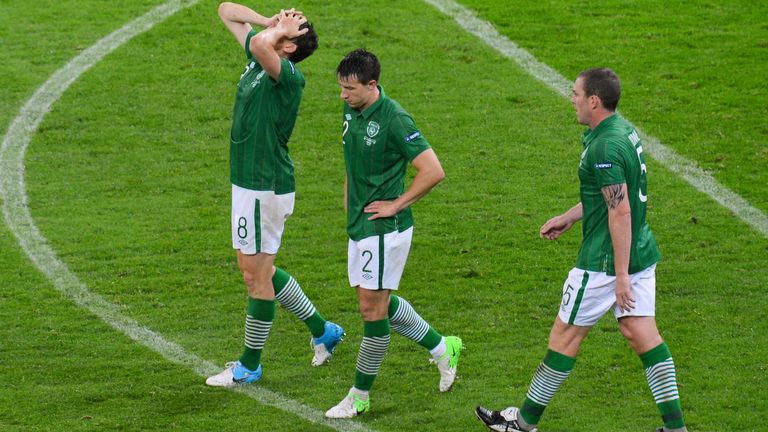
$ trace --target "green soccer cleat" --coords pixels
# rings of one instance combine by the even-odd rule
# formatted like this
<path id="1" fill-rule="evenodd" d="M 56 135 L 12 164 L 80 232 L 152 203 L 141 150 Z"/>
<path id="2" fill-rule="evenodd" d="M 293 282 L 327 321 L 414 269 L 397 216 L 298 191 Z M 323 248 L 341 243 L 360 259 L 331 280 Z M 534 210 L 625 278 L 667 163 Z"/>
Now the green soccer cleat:
<path id="1" fill-rule="evenodd" d="M 461 338 L 454 336 L 449 336 L 445 338 L 446 348 L 446 352 L 438 359 L 432 361 L 437 364 L 437 366 L 440 373 L 439 391 L 444 392 L 449 391 L 455 381 L 457 368 L 461 351 L 463 347 Z"/>
<path id="2" fill-rule="evenodd" d="M 325 413 L 325 417 L 337 419 L 346 418 L 352 418 L 370 410 L 370 398 L 362 399 L 360 395 L 355 391 L 354 386 L 345 398 L 338 404 Z"/>

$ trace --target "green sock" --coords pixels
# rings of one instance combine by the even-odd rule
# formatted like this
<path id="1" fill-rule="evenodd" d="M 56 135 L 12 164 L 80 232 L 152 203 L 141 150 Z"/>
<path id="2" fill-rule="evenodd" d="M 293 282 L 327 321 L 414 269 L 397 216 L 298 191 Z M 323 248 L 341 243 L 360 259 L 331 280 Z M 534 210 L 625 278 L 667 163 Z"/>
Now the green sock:
<path id="1" fill-rule="evenodd" d="M 255 299 L 249 297 L 248 306 L 248 310 L 246 318 L 244 351 L 239 361 L 249 370 L 256 370 L 260 363 L 261 353 L 270 330 L 275 316 L 275 300 L 269 300 Z"/>
<path id="2" fill-rule="evenodd" d="M 552 350 L 548 350 L 543 362 L 539 364 L 531 383 L 523 405 L 520 410 L 520 414 L 523 420 L 529 425 L 534 425 L 538 424 L 539 420 L 548 404 L 554 395 L 573 369 L 575 364 L 576 359 L 559 353 Z"/>
<path id="3" fill-rule="evenodd" d="M 323 335 L 326 320 L 322 317 L 302 290 L 300 286 L 292 276 L 280 268 L 276 268 L 272 281 L 276 298 L 284 308 L 290 311 L 306 324 L 314 337 L 319 337 Z"/>
<path id="4" fill-rule="evenodd" d="M 677 429 L 685 427 L 677 385 L 675 368 L 671 353 L 666 343 L 662 342 L 661 344 L 645 353 L 640 355 L 645 371 L 648 383 L 663 420 L 665 427 L 669 429 Z"/>
<path id="5" fill-rule="evenodd" d="M 399 334 L 413 340 L 421 345 L 431 351 L 439 344 L 442 339 L 442 335 L 433 328 L 417 313 L 409 302 L 402 298 L 391 294 L 388 312 L 392 329 Z"/>
<path id="6" fill-rule="evenodd" d="M 382 363 L 390 340 L 390 326 L 389 319 L 386 318 L 382 320 L 370 322 L 364 321 L 364 336 L 360 348 L 356 365 L 355 388 L 366 391 L 370 390 Z"/>

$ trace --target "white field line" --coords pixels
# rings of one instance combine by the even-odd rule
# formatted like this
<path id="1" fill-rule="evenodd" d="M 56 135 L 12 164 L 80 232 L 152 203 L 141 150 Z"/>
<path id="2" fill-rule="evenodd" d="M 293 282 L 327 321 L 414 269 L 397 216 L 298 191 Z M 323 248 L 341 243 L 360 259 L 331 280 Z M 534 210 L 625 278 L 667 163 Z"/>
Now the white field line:
<path id="1" fill-rule="evenodd" d="M 24 179 L 24 154 L 40 123 L 51 107 L 78 77 L 107 55 L 137 35 L 147 31 L 175 13 L 196 4 L 199 0 L 172 0 L 152 10 L 105 37 L 81 53 L 52 75 L 31 97 L 11 124 L 0 148 L 0 195 L 4 220 L 24 251 L 35 265 L 53 284 L 55 288 L 79 306 L 89 311 L 117 330 L 122 332 L 135 341 L 162 355 L 166 360 L 188 367 L 204 378 L 219 371 L 223 368 L 201 358 L 123 314 L 120 308 L 92 292 L 76 276 L 56 255 L 34 223 L 29 210 Z M 313 423 L 343 432 L 349 431 L 370 432 L 368 427 L 353 421 L 338 421 L 326 420 L 321 412 L 277 393 L 257 385 L 235 389 L 264 405 L 272 406 Z"/>
<path id="2" fill-rule="evenodd" d="M 742 197 L 720 184 L 694 162 L 681 156 L 655 138 L 644 133 L 638 128 L 638 132 L 644 140 L 646 152 L 668 169 L 680 176 L 697 190 L 703 193 L 730 210 L 742 220 L 766 237 L 768 237 L 768 217 L 760 210 L 752 206 Z M 444 14 L 452 18 L 468 32 L 474 35 L 506 57 L 517 63 L 522 69 L 566 98 L 570 98 L 572 84 L 556 71 L 545 64 L 540 62 L 532 55 L 501 34 L 488 22 L 478 17 L 470 10 L 452 0 L 423 0 Z"/>

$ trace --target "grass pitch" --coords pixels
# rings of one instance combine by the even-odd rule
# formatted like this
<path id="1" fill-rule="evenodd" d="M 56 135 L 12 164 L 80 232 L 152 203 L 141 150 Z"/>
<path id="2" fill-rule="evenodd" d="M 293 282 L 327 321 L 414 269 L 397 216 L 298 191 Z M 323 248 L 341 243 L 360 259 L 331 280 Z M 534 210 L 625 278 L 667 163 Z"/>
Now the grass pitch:
<path id="1" fill-rule="evenodd" d="M 416 232 L 401 292 L 438 331 L 461 336 L 467 345 L 455 389 L 438 395 L 436 371 L 421 348 L 396 336 L 373 390 L 372 413 L 356 420 L 375 431 L 483 430 L 471 412 L 477 403 L 500 407 L 521 402 L 534 369 L 543 356 L 564 277 L 573 264 L 580 237 L 578 227 L 555 243 L 537 239 L 539 225 L 578 201 L 576 170 L 582 127 L 576 124 L 571 105 L 425 3 L 414 1 L 334 2 L 308 1 L 296 6 L 312 17 L 320 34 L 321 50 L 301 65 L 308 82 L 291 148 L 297 172 L 297 210 L 289 222 L 277 264 L 294 274 L 323 315 L 345 326 L 348 336 L 329 367 L 311 369 L 307 329 L 284 311 L 279 312 L 264 354 L 264 386 L 319 412 L 335 404 L 351 385 L 362 329 L 353 292 L 346 285 L 344 215 L 342 206 L 343 158 L 339 141 L 341 105 L 333 71 L 341 56 L 362 45 L 380 55 L 383 85 L 412 115 L 443 161 L 448 179 L 415 206 Z M 84 74 L 53 107 L 33 139 L 24 161 L 31 216 L 56 253 L 91 291 L 120 306 L 122 313 L 208 361 L 222 364 L 240 355 L 245 294 L 229 243 L 228 135 L 234 88 L 245 61 L 216 15 L 216 2 L 202 1 L 129 42 Z M 624 82 L 621 112 L 636 124 L 700 166 L 763 212 L 768 211 L 768 103 L 762 78 L 768 75 L 766 5 L 723 1 L 697 5 L 681 2 L 605 2 L 598 8 L 587 2 L 498 2 L 463 1 L 512 40 L 569 78 L 589 66 L 613 66 Z M 195 372 L 171 363 L 72 304 L 34 267 L 5 225 L 0 227 L 0 412 L 0 430 L 331 430 L 233 392 L 207 388 Z M 658 267 L 658 322 L 674 354 L 685 415 L 691 431 L 768 430 L 759 419 L 766 406 L 768 241 L 701 192 L 649 160 L 649 220 L 665 257 Z M 0 24 L 4 50 L 0 51 L 0 131 L 4 133 L 22 105 L 50 75 L 83 49 L 161 2 L 137 1 L 116 5 L 80 0 L 40 6 L 14 0 L 3 2 Z M 585 343 L 575 370 L 546 411 L 541 430 L 650 430 L 661 424 L 639 363 L 608 317 L 595 328 Z M 268 1 L 265 11 L 286 5 Z"/>

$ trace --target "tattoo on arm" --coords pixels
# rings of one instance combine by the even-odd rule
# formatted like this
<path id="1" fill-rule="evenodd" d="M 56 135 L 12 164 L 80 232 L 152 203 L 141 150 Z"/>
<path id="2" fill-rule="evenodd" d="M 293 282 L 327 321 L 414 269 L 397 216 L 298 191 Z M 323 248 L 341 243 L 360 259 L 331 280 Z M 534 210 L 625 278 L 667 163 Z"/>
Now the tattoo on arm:
<path id="1" fill-rule="evenodd" d="M 606 203 L 611 210 L 615 209 L 624 199 L 625 195 L 623 191 L 623 184 L 615 184 L 606 186 L 601 189 L 604 199 Z"/>

